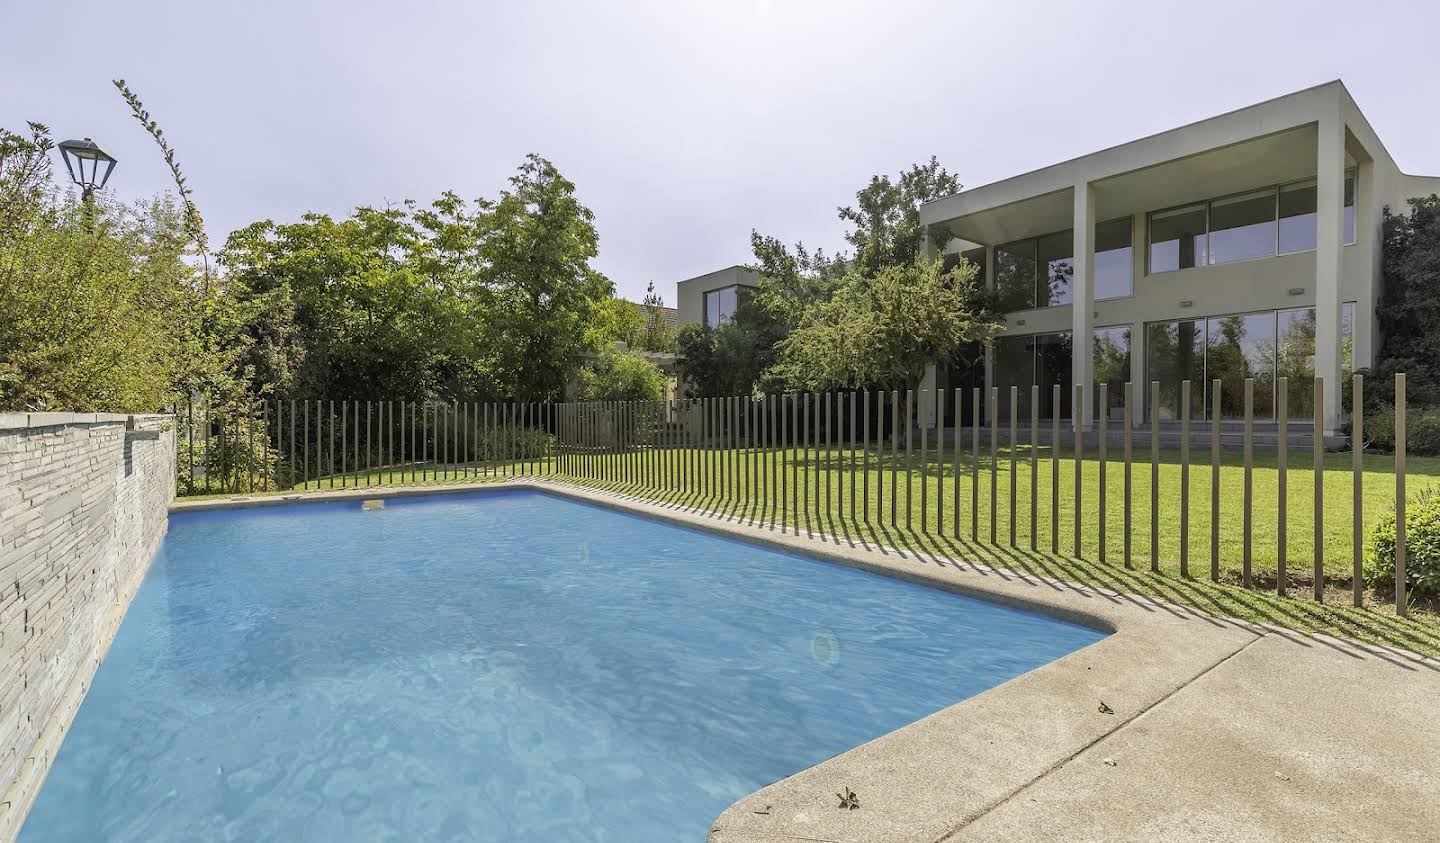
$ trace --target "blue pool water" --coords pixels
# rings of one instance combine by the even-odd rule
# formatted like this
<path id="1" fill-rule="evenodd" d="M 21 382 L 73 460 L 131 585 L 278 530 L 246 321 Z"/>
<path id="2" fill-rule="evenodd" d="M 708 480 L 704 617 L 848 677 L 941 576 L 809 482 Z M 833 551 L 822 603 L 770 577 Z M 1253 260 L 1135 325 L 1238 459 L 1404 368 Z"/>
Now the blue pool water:
<path id="1" fill-rule="evenodd" d="M 178 514 L 68 735 L 19 839 L 24 843 L 183 840 L 378 841 L 700 841 L 719 812 L 742 795 L 1102 638 L 1102 633 L 1055 620 L 538 493 L 513 493 L 389 500 L 380 511 L 362 511 L 359 502 Z"/>

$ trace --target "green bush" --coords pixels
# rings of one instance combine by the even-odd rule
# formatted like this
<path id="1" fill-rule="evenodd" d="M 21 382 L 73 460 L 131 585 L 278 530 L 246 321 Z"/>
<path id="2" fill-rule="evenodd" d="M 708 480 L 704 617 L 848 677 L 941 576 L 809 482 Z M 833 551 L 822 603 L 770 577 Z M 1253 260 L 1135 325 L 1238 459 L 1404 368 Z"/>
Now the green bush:
<path id="1" fill-rule="evenodd" d="M 502 427 L 472 433 L 472 459 L 480 461 L 503 461 L 523 459 L 537 459 L 551 452 L 554 436 L 540 429 L 513 427 Z"/>
<path id="2" fill-rule="evenodd" d="M 664 396 L 665 377 L 658 366 L 636 352 L 620 352 L 607 349 L 579 371 L 578 398 L 583 401 L 658 401 Z"/>
<path id="3" fill-rule="evenodd" d="M 1406 450 L 1408 455 L 1427 456 L 1440 456 L 1440 407 L 1406 408 Z M 1395 449 L 1395 415 L 1393 406 L 1383 406 L 1367 415 L 1363 433 L 1368 448 L 1389 452 Z"/>
<path id="4" fill-rule="evenodd" d="M 1406 570 L 1407 592 L 1413 596 L 1440 596 L 1440 490 L 1431 487 L 1410 500 L 1406 508 Z M 1377 592 L 1388 595 L 1394 593 L 1394 581 L 1396 538 L 1396 516 L 1392 511 L 1374 526 L 1364 570 L 1366 584 Z"/>

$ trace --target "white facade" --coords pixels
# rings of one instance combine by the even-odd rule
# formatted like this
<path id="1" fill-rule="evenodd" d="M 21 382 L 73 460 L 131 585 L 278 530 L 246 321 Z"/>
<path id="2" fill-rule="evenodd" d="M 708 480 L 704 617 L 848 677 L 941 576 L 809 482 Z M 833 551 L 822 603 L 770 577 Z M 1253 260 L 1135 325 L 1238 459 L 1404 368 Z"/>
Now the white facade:
<path id="1" fill-rule="evenodd" d="M 1024 381 L 1025 354 L 1033 353 L 1029 380 L 1047 394 L 1053 382 L 1094 384 L 1096 353 L 1082 353 L 1098 339 L 1096 332 L 1119 338 L 1129 328 L 1128 378 L 1109 371 L 1101 380 L 1131 382 L 1137 422 L 1146 417 L 1148 381 L 1181 375 L 1192 382 L 1192 416 L 1203 418 L 1212 375 L 1233 383 L 1246 355 L 1284 357 L 1288 324 L 1314 341 L 1308 368 L 1291 365 L 1288 375 L 1307 370 L 1324 378 L 1323 425 L 1331 433 L 1342 419 L 1338 386 L 1349 346 L 1357 368 L 1372 364 L 1378 341 L 1373 307 L 1380 294 L 1381 209 L 1404 213 L 1407 198 L 1440 192 L 1440 180 L 1401 173 L 1341 82 L 1335 81 L 928 203 L 920 209 L 923 223 L 948 226 L 955 238 L 948 250 L 983 264 L 987 285 L 1000 285 L 1011 301 L 1004 334 L 988 354 L 984 379 L 991 386 Z M 1044 338 L 1068 336 L 1093 340 L 1074 344 L 1067 373 L 1043 372 Z M 1082 420 L 1095 418 L 1095 390 L 1086 388 Z M 1030 337 L 1028 348 L 998 361 L 1002 349 L 1020 349 L 1019 337 Z M 1306 400 L 1312 383 L 1290 384 L 1290 392 Z M 1161 420 L 1176 412 L 1171 400 L 1154 409 Z M 1024 285 L 1033 273 L 1038 291 L 1027 300 Z M 1128 229 L 1129 253 L 1117 247 Z M 1279 362 L 1269 376 L 1288 374 Z"/>

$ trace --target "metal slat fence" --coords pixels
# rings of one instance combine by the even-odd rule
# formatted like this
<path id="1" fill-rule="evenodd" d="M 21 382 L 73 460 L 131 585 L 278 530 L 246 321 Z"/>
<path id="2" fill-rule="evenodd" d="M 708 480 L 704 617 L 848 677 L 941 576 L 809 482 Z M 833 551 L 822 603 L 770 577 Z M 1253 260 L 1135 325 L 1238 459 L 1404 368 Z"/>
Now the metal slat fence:
<path id="1" fill-rule="evenodd" d="M 217 407 L 195 400 L 178 409 L 181 495 L 242 494 L 542 477 L 621 491 L 799 533 L 894 543 L 907 534 L 959 540 L 968 521 L 968 540 L 1017 549 L 1022 521 L 1032 553 L 1048 521 L 1051 554 L 1059 554 L 1062 521 L 1074 530 L 1070 556 L 1110 564 L 1113 540 L 1127 569 L 1145 542 L 1152 572 L 1177 562 L 1181 578 L 1191 576 L 1191 531 L 1208 532 L 1209 579 L 1238 575 L 1240 584 L 1253 588 L 1257 572 L 1256 525 L 1274 525 L 1274 590 L 1288 592 L 1292 515 L 1287 500 L 1290 467 L 1289 384 L 1281 377 L 1275 388 L 1274 495 L 1262 501 L 1256 491 L 1268 445 L 1256 441 L 1255 380 L 1245 379 L 1238 458 L 1224 459 L 1221 380 L 1198 392 L 1210 434 L 1193 439 L 1191 382 L 1178 384 L 1178 441 L 1162 459 L 1159 381 L 1149 383 L 1149 481 L 1135 471 L 1133 385 L 1126 382 L 1118 405 L 1120 484 L 1113 484 L 1109 384 L 1097 384 L 1094 423 L 1084 420 L 1087 390 L 1076 385 L 1066 414 L 1059 384 L 1051 387 L 1048 443 L 1041 422 L 1041 388 L 1031 386 L 1026 407 L 1016 386 L 1003 397 L 997 387 L 969 389 L 969 442 L 960 423 L 967 391 L 887 390 L 601 402 L 428 402 L 339 399 L 274 399 Z M 1326 579 L 1325 444 L 1320 435 L 1325 384 L 1317 377 L 1310 389 L 1312 598 L 1324 600 Z M 1356 605 L 1361 605 L 1364 542 L 1363 376 L 1352 378 L 1351 492 L 1353 504 L 1346 561 Z M 1405 382 L 1401 374 L 1395 384 L 1396 591 L 1398 612 L 1405 613 Z M 1191 472 L 1194 445 L 1208 452 L 1209 472 Z M 1239 495 L 1225 494 L 1225 469 L 1238 476 Z M 1097 446 L 1095 459 L 1086 456 L 1086 436 L 1075 431 L 1088 429 Z M 1028 508 L 1019 507 L 1021 482 L 1027 484 Z M 1191 495 L 1196 483 L 1208 483 L 1209 495 Z M 1002 437 L 1000 410 L 1009 412 Z"/>

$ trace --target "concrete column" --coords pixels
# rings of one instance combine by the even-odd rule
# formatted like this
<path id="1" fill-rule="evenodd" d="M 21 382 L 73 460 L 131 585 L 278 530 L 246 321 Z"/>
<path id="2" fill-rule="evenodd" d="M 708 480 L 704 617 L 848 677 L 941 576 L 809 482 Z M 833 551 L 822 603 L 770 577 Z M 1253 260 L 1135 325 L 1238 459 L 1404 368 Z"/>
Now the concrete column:
<path id="1" fill-rule="evenodd" d="M 1093 331 L 1094 296 L 1093 283 L 1095 210 L 1094 191 L 1087 181 L 1074 186 L 1072 305 L 1072 383 L 1084 386 L 1082 407 L 1077 408 L 1081 429 L 1088 429 L 1091 422 L 1091 409 L 1094 399 L 1092 339 Z"/>
<path id="2" fill-rule="evenodd" d="M 982 410 L 984 418 L 988 418 L 988 411 L 989 391 L 991 386 L 996 383 L 995 374 L 995 358 L 993 345 L 987 343 L 984 353 L 984 388 L 982 392 Z M 995 285 L 995 267 L 994 246 L 986 244 L 984 248 L 985 274 L 985 284 L 988 289 L 993 289 Z"/>
<path id="3" fill-rule="evenodd" d="M 1132 324 L 1131 344 L 1132 424 L 1138 426 L 1145 422 L 1148 391 L 1145 374 L 1147 347 L 1146 324 L 1142 321 Z M 1148 266 L 1148 232 L 1146 228 L 1146 214 L 1138 211 L 1132 219 L 1132 296 L 1145 283 Z"/>
<path id="4" fill-rule="evenodd" d="M 1360 254 L 1361 277 L 1354 279 L 1346 278 L 1341 286 L 1341 302 L 1354 298 L 1356 305 L 1354 325 L 1353 364 L 1356 369 L 1373 367 L 1378 349 L 1377 322 L 1373 303 L 1378 302 L 1381 285 L 1381 266 L 1382 221 L 1384 204 L 1379 187 L 1376 182 L 1376 167 L 1373 160 L 1360 160 L 1356 177 L 1356 221 L 1357 243 L 1352 248 Z M 1347 294 L 1346 289 L 1355 290 L 1358 281 L 1358 292 L 1353 296 Z"/>
<path id="5" fill-rule="evenodd" d="M 1318 123 L 1317 186 L 1317 240 L 1315 278 L 1316 314 L 1316 344 L 1315 371 L 1325 382 L 1323 415 L 1324 433 L 1333 433 L 1338 429 L 1340 418 L 1341 325 L 1340 280 L 1343 263 L 1343 225 L 1345 128 L 1338 104 L 1326 110 Z"/>

